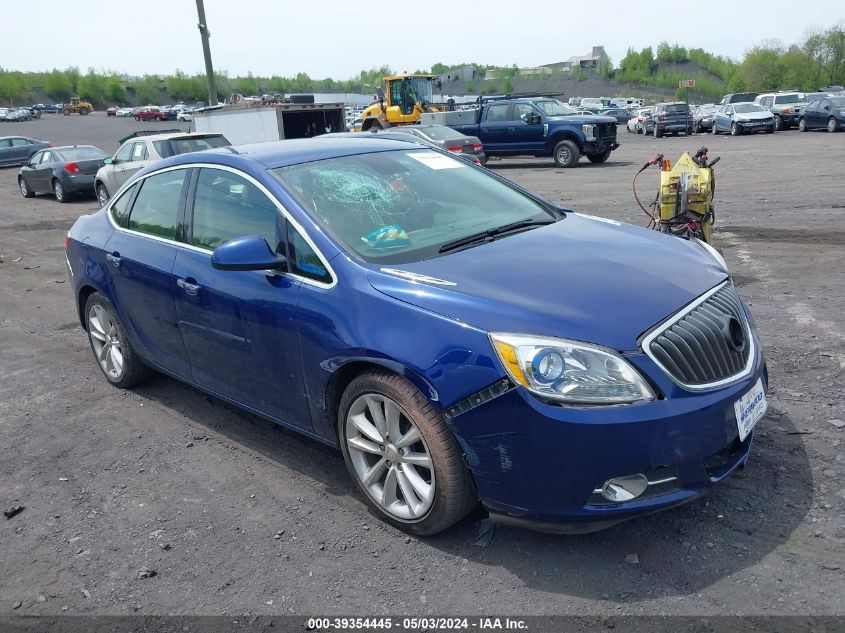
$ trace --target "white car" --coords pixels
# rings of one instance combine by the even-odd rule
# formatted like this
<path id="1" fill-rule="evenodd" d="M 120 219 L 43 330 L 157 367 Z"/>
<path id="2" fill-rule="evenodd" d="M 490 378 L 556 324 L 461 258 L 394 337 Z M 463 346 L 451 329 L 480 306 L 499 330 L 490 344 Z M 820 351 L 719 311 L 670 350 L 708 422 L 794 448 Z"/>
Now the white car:
<path id="1" fill-rule="evenodd" d="M 193 121 L 193 110 L 184 109 L 179 112 L 177 116 L 177 121 Z"/>
<path id="2" fill-rule="evenodd" d="M 108 201 L 133 175 L 153 162 L 175 155 L 227 146 L 230 142 L 220 133 L 183 133 L 179 132 L 148 135 L 133 134 L 125 140 L 114 156 L 105 160 L 105 165 L 98 170 L 95 177 L 94 186 L 97 198 L 101 206 L 105 206 Z"/>
<path id="3" fill-rule="evenodd" d="M 627 121 L 627 130 L 631 133 L 640 134 L 644 132 L 644 123 L 646 118 L 651 112 L 652 108 L 641 108 L 636 111 L 634 116 Z"/>
<path id="4" fill-rule="evenodd" d="M 115 113 L 117 117 L 132 117 L 134 114 L 134 108 L 118 108 Z"/>

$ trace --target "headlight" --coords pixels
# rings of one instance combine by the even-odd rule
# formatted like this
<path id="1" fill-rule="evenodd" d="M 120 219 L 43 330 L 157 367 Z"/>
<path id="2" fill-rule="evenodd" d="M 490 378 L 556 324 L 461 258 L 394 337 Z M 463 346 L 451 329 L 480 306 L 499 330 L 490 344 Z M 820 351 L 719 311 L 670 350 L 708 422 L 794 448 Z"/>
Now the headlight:
<path id="1" fill-rule="evenodd" d="M 709 244 L 697 238 L 693 239 L 706 250 L 727 273 L 728 269 L 726 262 L 720 253 L 713 247 Z"/>
<path id="2" fill-rule="evenodd" d="M 586 140 L 594 140 L 594 135 L 595 125 L 591 124 L 582 124 L 582 130 L 586 137 Z"/>
<path id="3" fill-rule="evenodd" d="M 536 395 L 549 399 L 570 404 L 590 404 L 599 405 L 618 404 L 653 399 L 655 395 L 643 378 L 619 355 L 611 351 L 584 343 L 563 339 L 533 336 L 520 334 L 490 333 L 490 339 L 510 377 Z"/>

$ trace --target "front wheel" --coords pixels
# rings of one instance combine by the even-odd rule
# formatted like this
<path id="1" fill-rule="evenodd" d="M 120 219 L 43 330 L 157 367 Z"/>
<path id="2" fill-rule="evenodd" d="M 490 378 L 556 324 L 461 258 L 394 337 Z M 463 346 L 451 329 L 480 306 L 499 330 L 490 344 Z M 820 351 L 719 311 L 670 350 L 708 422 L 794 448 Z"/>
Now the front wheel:
<path id="1" fill-rule="evenodd" d="M 800 118 L 798 128 L 800 132 L 807 132 L 808 130 L 807 126 L 806 121 L 804 118 Z"/>
<path id="2" fill-rule="evenodd" d="M 598 154 L 588 154 L 587 156 L 589 161 L 594 164 L 600 164 L 606 162 L 610 156 L 612 150 L 607 150 L 603 152 Z"/>
<path id="3" fill-rule="evenodd" d="M 385 371 L 375 370 L 363 374 L 352 381 L 343 394 L 338 413 L 338 434 L 345 462 L 353 480 L 364 495 L 368 504 L 381 519 L 406 532 L 421 535 L 428 535 L 443 531 L 458 521 L 478 502 L 458 444 L 445 420 L 415 387 L 402 377 Z"/>
<path id="4" fill-rule="evenodd" d="M 62 110 L 64 116 L 70 116 L 72 112 L 73 111 L 69 108 L 64 108 L 63 111 Z"/>
<path id="5" fill-rule="evenodd" d="M 574 167 L 578 163 L 580 156 L 580 152 L 578 147 L 573 141 L 567 140 L 562 140 L 555 146 L 553 156 L 557 167 L 566 168 Z"/>
<path id="6" fill-rule="evenodd" d="M 779 116 L 775 116 L 775 130 L 777 131 L 781 131 L 785 128 L 784 123 L 782 117 Z"/>
<path id="7" fill-rule="evenodd" d="M 18 180 L 19 188 L 23 197 L 27 198 L 31 198 L 35 195 L 33 191 L 29 188 L 24 178 L 19 176 Z"/>
<path id="8" fill-rule="evenodd" d="M 833 133 L 838 131 L 839 127 L 838 121 L 832 116 L 828 121 L 827 129 L 829 133 Z"/>
<path id="9" fill-rule="evenodd" d="M 735 122 L 731 124 L 730 132 L 732 136 L 737 136 L 741 133 L 738 126 Z"/>
<path id="10" fill-rule="evenodd" d="M 94 292 L 88 298 L 85 308 L 85 323 L 91 348 L 100 369 L 111 384 L 120 388 L 128 388 L 137 384 L 150 376 L 151 370 L 143 364 L 130 345 L 125 330 L 117 316 L 114 308 L 108 300 L 98 292 Z"/>

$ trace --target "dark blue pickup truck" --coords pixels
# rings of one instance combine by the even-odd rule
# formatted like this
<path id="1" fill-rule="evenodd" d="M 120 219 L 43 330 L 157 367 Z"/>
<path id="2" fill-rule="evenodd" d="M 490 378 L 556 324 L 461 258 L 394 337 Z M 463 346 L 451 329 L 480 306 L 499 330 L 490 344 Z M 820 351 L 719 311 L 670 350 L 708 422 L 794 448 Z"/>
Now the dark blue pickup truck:
<path id="1" fill-rule="evenodd" d="M 526 155 L 540 157 L 552 157 L 558 167 L 574 167 L 583 154 L 593 163 L 603 163 L 620 144 L 616 141 L 617 125 L 616 119 L 611 117 L 575 114 L 575 110 L 555 99 L 544 97 L 525 97 L 483 101 L 479 110 L 468 112 L 423 114 L 425 121 L 445 125 L 470 136 L 476 136 L 482 140 L 485 156 L 511 156 Z M 474 122 L 467 121 L 467 117 L 474 117 Z"/>

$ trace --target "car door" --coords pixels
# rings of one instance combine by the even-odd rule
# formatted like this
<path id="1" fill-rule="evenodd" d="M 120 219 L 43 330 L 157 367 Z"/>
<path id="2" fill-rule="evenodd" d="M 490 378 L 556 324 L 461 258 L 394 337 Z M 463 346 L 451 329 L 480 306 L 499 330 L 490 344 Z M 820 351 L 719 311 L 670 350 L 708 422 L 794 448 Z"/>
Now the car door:
<path id="1" fill-rule="evenodd" d="M 720 108 L 714 117 L 714 129 L 719 132 L 726 131 L 729 127 L 728 115 L 728 111 L 731 106 L 725 105 Z"/>
<path id="2" fill-rule="evenodd" d="M 40 158 L 37 163 L 30 163 L 32 170 L 27 181 L 32 191 L 36 193 L 48 193 L 53 191 L 52 182 L 52 170 L 53 164 L 56 159 L 54 151 L 46 150 L 39 154 Z"/>
<path id="3" fill-rule="evenodd" d="M 829 99 L 825 99 L 818 102 L 815 110 L 813 119 L 814 123 L 814 127 L 827 127 L 827 119 L 830 113 L 831 107 L 831 103 Z"/>
<path id="4" fill-rule="evenodd" d="M 512 126 L 509 130 L 510 142 L 515 149 L 531 152 L 543 152 L 545 147 L 545 139 L 543 117 L 530 103 L 514 103 L 510 113 Z M 535 122 L 536 117 L 539 117 L 539 122 Z"/>
<path id="5" fill-rule="evenodd" d="M 28 189 L 33 192 L 37 192 L 34 187 L 35 171 L 42 157 L 43 152 L 36 152 L 29 160 L 29 161 L 23 164 L 20 171 L 20 176 L 25 182 Z M 2 147 L 2 141 L 0 141 L 0 147 Z"/>
<path id="6" fill-rule="evenodd" d="M 10 140 L 11 151 L 10 149 L 11 162 L 18 164 L 22 164 L 27 162 L 33 148 L 27 139 L 22 137 L 12 137 Z"/>
<path id="7" fill-rule="evenodd" d="M 251 178 L 229 169 L 204 167 L 198 170 L 189 205 L 188 245 L 178 249 L 174 270 L 177 285 L 176 311 L 190 362 L 194 382 L 207 389 L 245 405 L 256 411 L 302 428 L 310 428 L 311 424 L 302 374 L 297 303 L 301 281 L 293 276 L 269 271 L 223 271 L 212 268 L 210 257 L 214 248 L 228 240 L 249 235 L 260 235 L 279 253 L 286 254 L 286 221 L 273 198 Z"/>
<path id="8" fill-rule="evenodd" d="M 135 141 L 130 146 L 127 161 L 119 163 L 115 172 L 116 190 L 123 186 L 131 177 L 149 164 L 148 155 L 148 149 L 145 141 Z"/>
<path id="9" fill-rule="evenodd" d="M 190 379 L 190 368 L 177 320 L 174 299 L 177 288 L 173 268 L 177 250 L 177 238 L 183 225 L 184 204 L 190 168 L 175 168 L 156 173 L 145 178 L 122 194 L 109 208 L 112 219 L 118 226 L 104 247 L 106 261 L 104 268 L 116 307 L 133 343 L 144 357 L 156 366 L 186 379 Z"/>
<path id="10" fill-rule="evenodd" d="M 481 123 L 480 127 L 481 139 L 486 149 L 491 150 L 507 150 L 514 149 L 509 146 L 510 134 L 509 129 L 513 127 L 510 115 L 511 104 L 504 103 L 502 104 L 490 104 L 484 114 L 485 119 Z"/>

